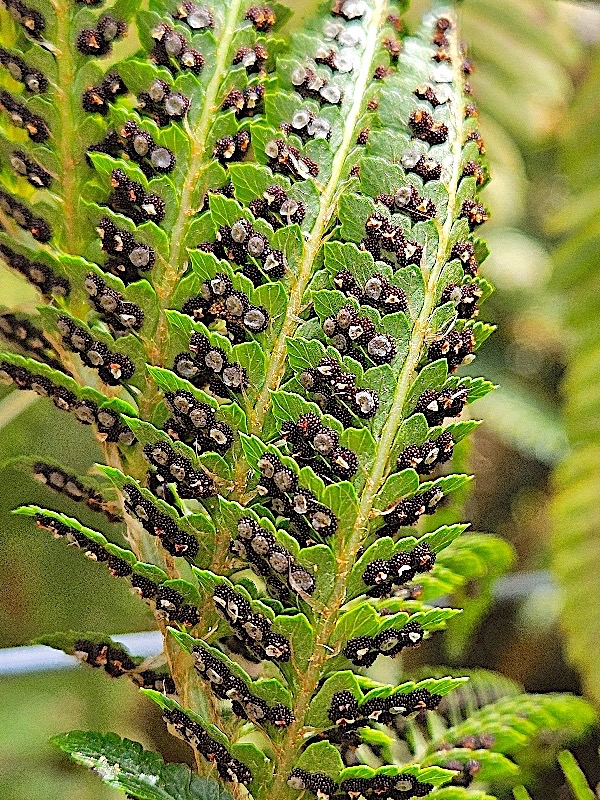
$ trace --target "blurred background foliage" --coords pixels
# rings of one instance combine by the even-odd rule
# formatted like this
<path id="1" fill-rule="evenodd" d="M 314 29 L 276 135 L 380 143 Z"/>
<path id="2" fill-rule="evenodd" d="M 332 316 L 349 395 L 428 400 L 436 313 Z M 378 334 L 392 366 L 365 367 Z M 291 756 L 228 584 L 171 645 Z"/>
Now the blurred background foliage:
<path id="1" fill-rule="evenodd" d="M 494 214 L 486 232 L 492 251 L 483 272 L 498 288 L 483 310 L 483 318 L 500 326 L 478 360 L 477 371 L 501 385 L 476 406 L 486 424 L 477 430 L 470 453 L 461 453 L 478 480 L 466 504 L 474 528 L 504 536 L 517 549 L 516 573 L 498 587 L 494 604 L 469 642 L 460 636 L 434 639 L 418 652 L 419 662 L 492 668 L 523 684 L 528 691 L 583 691 L 600 701 L 600 589 L 597 576 L 600 516 L 600 199 L 600 9 L 597 5 L 546 0 L 465 0 L 461 7 L 463 29 L 476 70 L 472 80 L 493 177 L 484 197 Z M 51 734 L 77 728 L 115 730 L 179 760 L 188 760 L 188 752 L 166 735 L 152 704 L 140 700 L 134 687 L 82 669 L 0 680 L 0 770 L 3 800 L 107 800 L 117 795 L 68 763 L 46 743 Z M 120 632 L 146 629 L 152 625 L 143 607 L 104 572 L 9 515 L 10 509 L 23 502 L 48 502 L 48 495 L 12 462 L 0 470 L 0 556 L 4 579 L 0 587 L 1 646 L 18 645 L 46 632 L 71 628 Z M 93 465 L 97 452 L 90 431 L 21 393 L 0 394 L 1 462 L 30 453 L 52 457 L 82 472 Z M 551 763 L 530 789 L 533 799 L 556 800 L 572 797 L 562 775 Z M 20 279 L 0 268 L 2 306 L 31 308 L 37 297 Z M 600 779 L 594 740 L 577 749 L 576 754 L 593 787 Z M 300 17 L 317 5 L 313 0 L 293 0 Z M 414 22 L 428 4 L 415 0 L 408 18 Z M 68 514 L 71 509 L 56 496 L 49 505 Z M 81 520 L 102 529 L 98 516 L 90 512 Z"/>

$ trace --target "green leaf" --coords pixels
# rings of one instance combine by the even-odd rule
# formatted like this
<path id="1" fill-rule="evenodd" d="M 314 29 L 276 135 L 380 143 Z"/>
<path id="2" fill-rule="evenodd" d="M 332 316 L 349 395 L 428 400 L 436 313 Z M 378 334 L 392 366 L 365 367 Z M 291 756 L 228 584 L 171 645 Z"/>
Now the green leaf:
<path id="1" fill-rule="evenodd" d="M 448 372 L 447 361 L 443 358 L 424 367 L 419 373 L 416 379 L 412 385 L 406 403 L 407 412 L 413 409 L 420 395 L 425 391 L 431 389 L 440 390 L 447 380 Z"/>
<path id="2" fill-rule="evenodd" d="M 74 762 L 89 768 L 107 785 L 120 790 L 139 800 L 231 800 L 231 795 L 214 780 L 200 777 L 183 764 L 165 764 L 160 754 L 144 750 L 139 743 L 126 739 L 122 739 L 114 733 L 102 733 L 75 731 L 53 737 L 51 742 L 70 757 Z"/>
<path id="3" fill-rule="evenodd" d="M 385 510 L 390 506 L 406 496 L 414 494 L 419 489 L 419 477 L 415 470 L 411 469 L 406 469 L 398 473 L 395 473 L 389 476 L 377 496 L 374 507 L 381 510 Z"/>
<path id="4" fill-rule="evenodd" d="M 344 765 L 338 750 L 335 746 L 326 741 L 310 744 L 304 751 L 296 763 L 296 767 L 311 772 L 317 772 L 325 774 L 336 781 L 344 768 Z"/>
<path id="5" fill-rule="evenodd" d="M 331 721 L 328 716 L 328 709 L 330 708 L 333 695 L 342 691 L 349 691 L 358 699 L 362 698 L 362 693 L 355 675 L 348 670 L 338 672 L 326 680 L 311 703 L 309 711 L 305 723 L 317 729 L 325 729 L 331 726 Z"/>
<path id="6" fill-rule="evenodd" d="M 371 277 L 374 266 L 374 260 L 370 253 L 358 249 L 357 245 L 347 242 L 345 243 L 335 242 L 327 242 L 324 246 L 324 264 L 333 277 L 337 272 L 349 269 L 361 286 Z"/>
<path id="7" fill-rule="evenodd" d="M 284 635 L 290 642 L 292 650 L 292 662 L 298 675 L 302 675 L 307 669 L 314 651 L 315 634 L 313 628 L 304 614 L 296 614 L 287 616 L 281 615 L 277 617 L 274 622 L 274 630 Z"/>
<path id="8" fill-rule="evenodd" d="M 320 342 L 313 340 L 309 341 L 301 339 L 294 339 L 287 342 L 289 364 L 292 369 L 296 371 L 300 371 L 315 367 L 320 360 L 325 356 L 325 348 Z"/>

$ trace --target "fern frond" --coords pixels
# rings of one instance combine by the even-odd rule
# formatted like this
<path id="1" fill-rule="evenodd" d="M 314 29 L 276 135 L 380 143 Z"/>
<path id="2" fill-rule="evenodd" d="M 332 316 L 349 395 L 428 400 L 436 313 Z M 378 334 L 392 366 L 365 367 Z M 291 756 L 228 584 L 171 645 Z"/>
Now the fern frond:
<path id="1" fill-rule="evenodd" d="M 62 368 L 11 352 L 2 355 L 1 377 L 19 389 L 36 391 L 96 430 L 106 459 L 97 469 L 119 499 L 114 525 L 126 523 L 127 548 L 65 514 L 32 505 L 16 510 L 125 579 L 151 608 L 162 633 L 172 692 L 143 684 L 143 694 L 161 707 L 166 724 L 192 747 L 198 771 L 230 782 L 234 796 L 285 800 L 306 789 L 319 797 L 460 795 L 473 774 L 418 760 L 434 756 L 425 746 L 405 755 L 393 747 L 395 730 L 418 727 L 463 680 L 458 676 L 379 684 L 364 673 L 378 657 L 391 659 L 443 629 L 460 611 L 433 604 L 440 592 L 456 595 L 469 579 L 488 585 L 511 556 L 496 539 L 473 533 L 436 512 L 442 502 L 472 479 L 448 468 L 456 444 L 478 424 L 459 417 L 466 406 L 493 390 L 493 383 L 459 374 L 494 329 L 474 318 L 491 287 L 477 274 L 488 249 L 474 234 L 489 214 L 476 195 L 489 178 L 454 9 L 437 5 L 414 36 L 406 37 L 399 14 L 384 0 L 335 0 L 286 43 L 277 38 L 286 12 L 232 0 L 210 9 L 151 0 L 147 9 L 119 0 L 110 11 L 49 9 L 44 35 L 30 47 L 49 63 L 46 90 L 58 98 L 68 70 L 85 96 L 71 99 L 60 120 L 49 105 L 44 144 L 53 160 L 53 217 L 27 188 L 24 205 L 3 205 L 3 253 L 8 263 L 31 280 L 44 295 L 38 321 Z M 529 699 L 535 718 L 524 728 L 511 700 L 487 713 L 507 748 L 534 735 L 541 725 L 564 726 L 575 707 L 587 727 L 586 707 L 561 698 Z M 139 782 L 140 751 L 127 743 L 91 741 L 78 758 L 96 767 L 99 749 L 108 748 L 105 776 L 134 796 L 153 797 Z M 138 32 L 129 49 L 116 47 L 108 84 L 84 57 L 107 56 L 133 10 Z M 94 636 L 91 641 L 56 640 L 58 645 L 112 660 L 112 644 Z M 487 753 L 481 762 L 489 781 L 514 769 L 504 756 Z M 453 744 L 470 731 L 468 719 L 447 734 Z M 115 772 L 119 757 L 127 757 L 134 775 Z"/>
<path id="2" fill-rule="evenodd" d="M 600 669 L 592 651 L 598 629 L 596 580 L 592 565 L 597 544 L 598 509 L 596 499 L 600 487 L 595 463 L 599 453 L 598 439 L 600 408 L 597 384 L 600 343 L 598 336 L 598 310 L 595 301 L 600 285 L 596 263 L 596 253 L 600 236 L 594 215 L 600 207 L 597 191 L 597 170 L 593 169 L 592 149 L 583 127 L 588 122 L 582 106 L 596 82 L 600 62 L 597 58 L 576 96 L 562 140 L 563 171 L 568 176 L 573 193 L 553 222 L 556 231 L 564 237 L 555 255 L 554 286 L 565 299 L 568 330 L 570 334 L 569 363 L 564 385 L 565 402 L 564 413 L 571 451 L 555 473 L 555 489 L 552 568 L 561 587 L 562 603 L 562 623 L 566 632 L 569 655 L 581 671 L 587 690 L 597 702 L 600 697 Z"/>

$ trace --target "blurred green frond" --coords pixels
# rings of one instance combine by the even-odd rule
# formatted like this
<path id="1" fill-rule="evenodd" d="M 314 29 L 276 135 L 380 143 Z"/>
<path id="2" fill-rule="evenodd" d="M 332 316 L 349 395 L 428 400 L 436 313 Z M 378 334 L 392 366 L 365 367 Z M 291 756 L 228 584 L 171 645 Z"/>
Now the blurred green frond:
<path id="1" fill-rule="evenodd" d="M 569 654 L 582 673 L 587 691 L 600 702 L 600 663 L 597 657 L 597 644 L 600 631 L 600 596 L 598 592 L 597 564 L 600 553 L 600 505 L 600 475 L 597 468 L 600 458 L 600 272 L 598 267 L 600 247 L 600 169 L 597 163 L 598 128 L 600 121 L 600 105 L 597 90 L 600 61 L 598 57 L 576 96 L 562 140 L 562 168 L 571 192 L 554 224 L 566 237 L 556 252 L 554 282 L 566 305 L 566 322 L 570 338 L 570 361 L 564 385 L 565 403 L 564 415 L 572 452 L 555 473 L 556 495 L 554 507 L 553 568 L 563 592 L 563 624 L 566 631 Z M 574 209 L 573 218 L 569 217 L 569 209 Z M 587 198 L 587 206 L 582 205 L 582 198 Z"/>

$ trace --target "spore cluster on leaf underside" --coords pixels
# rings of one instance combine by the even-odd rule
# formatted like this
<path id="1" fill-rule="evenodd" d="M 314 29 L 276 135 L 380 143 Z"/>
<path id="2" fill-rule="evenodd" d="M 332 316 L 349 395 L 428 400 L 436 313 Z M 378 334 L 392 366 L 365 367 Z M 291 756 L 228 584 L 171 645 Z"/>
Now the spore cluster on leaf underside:
<path id="1" fill-rule="evenodd" d="M 0 188 L 0 257 L 38 289 L 45 305 L 37 316 L 2 314 L 0 331 L 13 347 L 0 358 L 1 382 L 43 397 L 93 430 L 107 457 L 93 483 L 45 459 L 27 466 L 37 481 L 113 526 L 106 536 L 60 513 L 30 505 L 18 510 L 122 580 L 149 606 L 167 640 L 166 664 L 148 670 L 108 640 L 80 636 L 72 647 L 82 662 L 131 679 L 162 707 L 164 719 L 226 781 L 245 784 L 258 798 L 300 790 L 330 800 L 425 797 L 452 774 L 393 768 L 392 750 L 375 733 L 394 741 L 410 723 L 419 725 L 460 682 L 452 678 L 386 686 L 364 675 L 377 659 L 395 659 L 419 646 L 456 613 L 432 605 L 453 573 L 449 551 L 466 526 L 437 524 L 436 514 L 469 477 L 450 474 L 448 464 L 471 426 L 461 415 L 492 384 L 458 375 L 493 329 L 476 319 L 491 287 L 477 273 L 487 251 L 474 232 L 489 216 L 475 195 L 488 179 L 469 81 L 470 67 L 450 14 L 429 15 L 415 37 L 408 37 L 399 16 L 365 0 L 336 0 L 286 46 L 282 38 L 285 10 L 241 2 L 204 4 L 151 1 L 148 7 L 83 0 L 69 18 L 75 33 L 69 38 L 55 17 L 7 0 L 20 47 L 0 48 L 0 67 L 11 79 L 0 93 L 0 143 L 11 172 Z M 196 708 L 174 667 L 173 648 L 187 651 L 205 699 Z M 65 67 L 52 38 L 59 38 L 78 77 L 74 99 L 55 113 Z M 252 725 L 277 744 L 261 753 L 249 734 Z M 478 770 L 455 768 L 467 783 Z"/>

